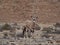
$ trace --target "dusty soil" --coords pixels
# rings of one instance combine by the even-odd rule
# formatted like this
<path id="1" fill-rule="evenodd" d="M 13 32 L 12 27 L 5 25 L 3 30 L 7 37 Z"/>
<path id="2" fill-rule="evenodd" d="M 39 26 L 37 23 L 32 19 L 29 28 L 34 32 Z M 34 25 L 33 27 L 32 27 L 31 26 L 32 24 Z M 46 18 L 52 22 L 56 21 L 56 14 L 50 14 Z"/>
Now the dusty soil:
<path id="1" fill-rule="evenodd" d="M 19 22 L 24 21 L 28 19 L 30 19 L 32 18 L 29 16 L 34 15 L 38 16 L 38 22 L 45 23 L 51 23 L 60 22 L 60 0 L 0 0 L 0 22 Z"/>

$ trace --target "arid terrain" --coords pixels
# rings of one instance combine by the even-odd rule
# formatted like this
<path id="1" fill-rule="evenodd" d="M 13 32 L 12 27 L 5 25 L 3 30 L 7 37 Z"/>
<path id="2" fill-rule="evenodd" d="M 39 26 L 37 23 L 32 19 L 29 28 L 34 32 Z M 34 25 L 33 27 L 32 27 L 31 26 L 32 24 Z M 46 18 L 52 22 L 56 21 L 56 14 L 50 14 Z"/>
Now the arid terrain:
<path id="1" fill-rule="evenodd" d="M 39 20 L 38 18 L 38 22 L 43 23 L 51 23 L 60 22 L 60 0 L 0 0 L 0 22 L 20 22 L 24 21 L 28 19 L 30 19 L 31 14 L 32 15 L 34 15 L 38 16 Z"/>
<path id="2" fill-rule="evenodd" d="M 5 23 L 6 24 L 1 23 L 3 24 L 0 24 L 0 45 L 60 45 L 60 23 L 53 24 L 49 25 L 45 24 L 40 24 L 40 25 L 32 21 L 28 21 L 28 22 L 24 24 L 24 23 L 17 24 L 19 23 L 17 23 L 13 24 L 15 23 L 10 24 L 12 23 L 9 24 Z"/>
<path id="3" fill-rule="evenodd" d="M 60 45 L 60 0 L 0 0 L 0 45 Z"/>

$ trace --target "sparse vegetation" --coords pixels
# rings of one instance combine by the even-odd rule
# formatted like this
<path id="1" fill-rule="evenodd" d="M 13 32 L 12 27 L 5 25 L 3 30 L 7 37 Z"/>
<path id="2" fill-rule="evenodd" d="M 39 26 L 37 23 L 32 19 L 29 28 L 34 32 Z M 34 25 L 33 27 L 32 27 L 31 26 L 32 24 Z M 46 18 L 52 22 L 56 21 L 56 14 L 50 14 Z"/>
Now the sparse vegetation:
<path id="1" fill-rule="evenodd" d="M 12 28 L 9 24 L 5 24 L 2 26 L 2 30 L 11 30 Z"/>
<path id="2" fill-rule="evenodd" d="M 49 27 L 47 28 L 43 28 L 42 32 L 43 31 L 46 33 L 52 33 L 53 29 Z"/>
<path id="3" fill-rule="evenodd" d="M 57 23 L 53 26 L 57 27 L 60 27 L 60 23 Z"/>
<path id="4" fill-rule="evenodd" d="M 6 24 L 3 24 L 0 28 L 0 45 L 60 45 L 60 27 L 60 23 L 56 23 L 55 26 L 54 24 L 52 28 L 48 27 L 48 25 L 51 26 L 50 23 L 55 22 L 60 22 L 60 0 L 0 0 L 0 22 L 4 22 Z M 15 24 L 9 24 L 10 22 L 13 23 Z M 47 21 L 48 24 L 47 25 L 45 24 Z M 23 29 L 19 28 L 22 26 L 22 28 L 25 28 Z M 28 20 L 27 23 L 24 21 Z M 44 24 L 39 24 L 39 23 L 43 23 Z M 31 20 L 30 18 L 31 15 Z M 53 28 L 54 26 L 54 30 Z M 57 44 L 58 42 L 59 44 Z M 15 22 L 17 23 L 14 23 Z"/>

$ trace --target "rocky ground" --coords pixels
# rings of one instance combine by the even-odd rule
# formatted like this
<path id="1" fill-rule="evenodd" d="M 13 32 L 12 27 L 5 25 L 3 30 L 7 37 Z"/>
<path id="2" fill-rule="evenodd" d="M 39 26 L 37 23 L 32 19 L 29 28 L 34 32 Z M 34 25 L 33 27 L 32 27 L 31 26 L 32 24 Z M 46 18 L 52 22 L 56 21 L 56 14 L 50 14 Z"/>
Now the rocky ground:
<path id="1" fill-rule="evenodd" d="M 52 33 L 50 32 L 50 33 L 46 33 L 42 31 L 43 29 L 46 30 L 48 29 L 50 31 L 51 28 L 52 32 L 53 32 L 53 30 L 55 30 L 53 27 L 55 27 L 51 24 L 48 25 L 48 24 L 39 24 L 40 27 L 42 28 L 40 30 L 35 30 L 34 33 L 32 34 L 32 37 L 29 38 L 29 37 L 24 37 L 25 38 L 17 37 L 17 35 L 16 34 L 18 34 L 19 32 L 20 31 L 20 34 L 22 32 L 21 29 L 20 30 L 15 30 L 14 32 L 10 32 L 9 30 L 6 31 L 5 29 L 3 32 L 0 32 L 0 43 L 1 45 L 57 45 L 60 44 L 60 43 L 58 43 L 60 41 L 59 39 L 60 39 L 60 36 L 59 36 L 60 34 L 57 34 L 57 33 Z M 6 34 L 4 39 L 4 34 L 7 33 L 9 35 L 6 37 Z M 11 37 L 11 35 L 10 34 L 13 34 L 14 33 L 15 34 L 15 36 Z M 42 35 L 46 35 L 47 34 L 47 37 L 42 37 Z M 22 24 L 20 24 L 20 28 Z M 16 31 L 17 33 L 14 33 Z M 48 28 L 49 26 L 50 28 Z M 45 27 L 46 29 L 44 29 Z M 53 30 L 52 29 L 53 29 Z M 49 36 L 48 36 L 49 35 Z"/>

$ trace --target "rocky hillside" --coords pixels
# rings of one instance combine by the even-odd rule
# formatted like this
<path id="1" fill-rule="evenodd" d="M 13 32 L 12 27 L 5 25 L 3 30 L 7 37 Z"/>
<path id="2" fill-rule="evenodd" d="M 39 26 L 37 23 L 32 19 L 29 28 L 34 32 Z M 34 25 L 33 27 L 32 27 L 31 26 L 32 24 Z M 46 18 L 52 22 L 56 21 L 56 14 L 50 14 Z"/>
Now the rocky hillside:
<path id="1" fill-rule="evenodd" d="M 27 19 L 31 19 L 30 18 L 31 15 L 35 15 L 39 17 L 38 20 L 39 22 L 46 23 L 51 23 L 52 21 L 52 23 L 56 22 L 60 22 L 60 0 L 0 0 L 0 22 L 19 22 L 23 21 Z"/>

